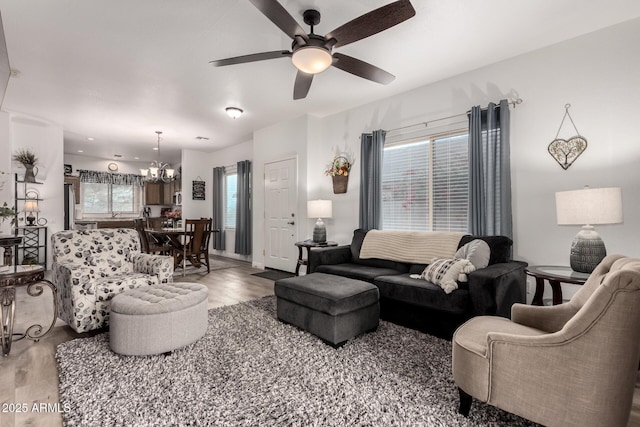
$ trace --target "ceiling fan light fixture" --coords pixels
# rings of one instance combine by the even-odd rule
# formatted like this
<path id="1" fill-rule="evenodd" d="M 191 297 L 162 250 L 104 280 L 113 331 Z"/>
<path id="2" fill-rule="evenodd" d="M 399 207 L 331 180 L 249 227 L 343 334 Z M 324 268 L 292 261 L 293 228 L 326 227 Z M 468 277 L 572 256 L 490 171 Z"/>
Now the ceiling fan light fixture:
<path id="1" fill-rule="evenodd" d="M 292 56 L 292 62 L 297 69 L 308 74 L 317 74 L 326 70 L 332 63 L 332 55 L 328 50 L 322 47 L 314 46 L 305 46 L 295 50 Z"/>
<path id="2" fill-rule="evenodd" d="M 243 114 L 243 110 L 239 108 L 235 107 L 226 107 L 226 109 L 225 110 L 228 116 L 234 119 L 238 118 Z"/>

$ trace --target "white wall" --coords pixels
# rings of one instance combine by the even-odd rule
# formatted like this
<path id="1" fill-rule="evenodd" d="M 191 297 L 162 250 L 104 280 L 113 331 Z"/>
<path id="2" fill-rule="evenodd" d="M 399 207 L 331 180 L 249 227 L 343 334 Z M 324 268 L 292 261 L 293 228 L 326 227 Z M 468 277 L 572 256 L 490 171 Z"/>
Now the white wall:
<path id="1" fill-rule="evenodd" d="M 0 112 L 0 151 L 5 154 L 0 157 L 0 171 L 5 173 L 0 175 L 0 207 L 6 202 L 8 207 L 14 206 L 13 191 L 13 180 L 11 155 L 10 154 L 12 150 L 10 133 L 10 115 L 5 112 Z M 12 235 L 10 223 L 10 219 L 6 219 L 4 222 L 0 223 L 0 235 Z"/>
<path id="2" fill-rule="evenodd" d="M 72 175 L 78 175 L 78 170 L 81 169 L 104 172 L 108 171 L 107 165 L 115 162 L 118 166 L 118 173 L 129 174 L 140 174 L 140 168 L 149 168 L 149 162 L 144 162 L 113 160 L 109 160 L 98 158 L 64 153 L 64 164 L 68 164 L 72 165 L 73 171 Z"/>
<path id="3" fill-rule="evenodd" d="M 360 163 L 358 157 L 352 171 L 347 195 L 332 195 L 331 180 L 323 175 L 325 165 L 330 161 L 338 147 L 351 149 L 359 156 L 359 134 L 377 129 L 389 129 L 466 112 L 472 105 L 485 105 L 490 101 L 520 97 L 525 101 L 511 113 L 511 159 L 514 233 L 514 258 L 537 264 L 569 265 L 569 244 L 580 228 L 556 225 L 554 195 L 556 191 L 581 188 L 587 184 L 593 187 L 620 186 L 623 192 L 624 206 L 624 224 L 597 227 L 610 252 L 640 257 L 640 218 L 637 214 L 640 209 L 640 137 L 636 124 L 639 113 L 640 86 L 637 81 L 640 58 L 636 53 L 635 41 L 640 39 L 640 20 L 634 20 L 464 74 L 394 97 L 320 119 L 301 118 L 269 127 L 254 133 L 254 161 L 256 165 L 256 180 L 261 179 L 260 168 L 265 162 L 290 154 L 298 154 L 300 170 L 304 169 L 306 160 L 308 193 L 310 198 L 331 198 L 334 203 L 334 218 L 326 223 L 329 239 L 344 243 L 350 242 L 353 229 L 358 226 L 358 203 Z M 588 148 L 569 170 L 563 170 L 547 152 L 547 146 L 555 137 L 567 103 L 571 103 L 571 114 L 580 132 L 589 142 Z M 261 182 L 254 182 L 254 251 L 261 254 L 264 243 L 262 211 L 264 206 Z M 313 225 L 310 220 L 298 235 L 310 234 Z M 301 187 L 299 194 L 301 202 L 307 196 Z M 573 136 L 565 126 L 566 133 L 559 136 Z M 304 140 L 308 143 L 305 154 Z"/>
<path id="4" fill-rule="evenodd" d="M 258 268 L 264 268 L 264 251 L 265 233 L 264 210 L 265 206 L 264 193 L 264 166 L 267 163 L 296 157 L 298 172 L 297 181 L 299 186 L 297 196 L 298 214 L 299 218 L 306 218 L 306 208 L 307 192 L 305 183 L 307 182 L 307 148 L 310 122 L 314 120 L 305 115 L 254 132 L 253 145 L 253 240 L 252 244 L 253 250 L 252 264 Z M 295 226 L 298 240 L 305 238 L 304 228 L 298 219 Z M 293 263 L 292 272 L 295 265 Z"/>
<path id="5" fill-rule="evenodd" d="M 43 184 L 27 184 L 27 189 L 35 189 L 43 200 L 39 204 L 40 211 L 38 217 L 47 219 L 48 236 L 63 229 L 64 216 L 63 211 L 63 132 L 60 126 L 41 119 L 19 114 L 11 113 L 8 122 L 9 138 L 2 141 L 2 151 L 7 154 L 2 158 L 9 158 L 11 173 L 16 173 L 20 176 L 24 176 L 24 168 L 20 165 L 10 161 L 11 155 L 19 149 L 23 148 L 32 150 L 38 157 L 38 172 L 35 179 Z M 7 135 L 7 115 L 3 112 L 0 128 L 6 138 Z M 6 184 L 10 187 L 9 205 L 13 205 L 13 179 Z M 48 267 L 50 268 L 52 259 L 50 241 L 48 237 Z M 2 229 L 10 233 L 5 222 Z M 6 198 L 7 193 L 3 189 L 2 198 Z M 5 159 L 1 167 L 6 167 Z M 19 203 L 18 209 L 22 209 Z"/>
<path id="6" fill-rule="evenodd" d="M 253 142 L 250 140 L 243 143 L 239 144 L 220 150 L 213 152 L 211 156 L 212 162 L 210 168 L 210 174 L 214 167 L 224 167 L 235 166 L 238 161 L 249 160 L 253 160 Z M 242 260 L 247 261 L 251 261 L 253 256 L 247 255 L 240 255 L 235 253 L 235 230 L 225 230 L 224 234 L 225 238 L 225 251 L 213 250 L 215 254 Z"/>
<path id="7" fill-rule="evenodd" d="M 208 218 L 212 216 L 212 178 L 211 153 L 207 153 L 193 150 L 182 150 L 182 204 L 183 218 L 197 218 L 204 217 Z M 193 200 L 193 189 L 192 182 L 196 180 L 205 182 L 205 200 Z"/>

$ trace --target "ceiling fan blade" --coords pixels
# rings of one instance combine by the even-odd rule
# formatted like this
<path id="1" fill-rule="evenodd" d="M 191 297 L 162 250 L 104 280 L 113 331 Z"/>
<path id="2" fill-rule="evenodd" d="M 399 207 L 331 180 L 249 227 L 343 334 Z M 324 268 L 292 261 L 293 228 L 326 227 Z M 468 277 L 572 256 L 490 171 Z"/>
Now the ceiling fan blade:
<path id="1" fill-rule="evenodd" d="M 243 63 L 259 61 L 271 59 L 275 59 L 285 57 L 289 57 L 293 54 L 289 51 L 273 51 L 267 52 L 246 55 L 218 60 L 210 61 L 209 63 L 216 67 L 225 66 Z"/>
<path id="2" fill-rule="evenodd" d="M 381 84 L 390 84 L 395 78 L 395 76 L 379 68 L 368 63 L 350 56 L 336 52 L 333 55 L 334 61 L 332 65 L 335 67 L 352 74 Z"/>
<path id="3" fill-rule="evenodd" d="M 309 91 L 314 75 L 302 72 L 303 71 L 298 71 L 296 77 L 294 88 L 294 93 L 293 98 L 294 100 L 301 99 L 305 98 Z"/>
<path id="4" fill-rule="evenodd" d="M 340 47 L 373 35 L 392 27 L 414 16 L 416 12 L 409 0 L 399 0 L 379 8 L 360 16 L 328 33 L 325 37 L 328 39 L 334 38 L 338 41 L 333 47 Z"/>
<path id="5" fill-rule="evenodd" d="M 252 4 L 285 33 L 291 38 L 294 39 L 296 35 L 304 37 L 306 39 L 307 35 L 304 30 L 277 0 L 250 0 Z"/>

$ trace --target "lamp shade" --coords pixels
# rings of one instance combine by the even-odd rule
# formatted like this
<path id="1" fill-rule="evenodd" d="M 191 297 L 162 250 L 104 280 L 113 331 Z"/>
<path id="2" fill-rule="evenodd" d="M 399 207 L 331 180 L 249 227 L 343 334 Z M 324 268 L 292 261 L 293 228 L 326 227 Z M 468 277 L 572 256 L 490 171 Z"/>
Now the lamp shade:
<path id="1" fill-rule="evenodd" d="M 622 198 L 621 188 L 617 187 L 603 188 L 587 188 L 577 190 L 556 192 L 556 203 L 557 223 L 560 225 L 586 225 L 609 224 L 623 223 Z"/>
<path id="2" fill-rule="evenodd" d="M 38 204 L 37 200 L 26 200 L 24 203 L 23 211 L 26 212 L 39 212 Z"/>
<path id="3" fill-rule="evenodd" d="M 332 218 L 332 200 L 312 200 L 307 202 L 307 218 Z"/>

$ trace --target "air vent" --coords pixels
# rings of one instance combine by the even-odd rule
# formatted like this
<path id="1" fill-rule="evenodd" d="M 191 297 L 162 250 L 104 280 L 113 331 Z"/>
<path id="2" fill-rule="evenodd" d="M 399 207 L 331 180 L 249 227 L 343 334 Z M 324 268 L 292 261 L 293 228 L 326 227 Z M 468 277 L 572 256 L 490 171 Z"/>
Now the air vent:
<path id="1" fill-rule="evenodd" d="M 196 137 L 195 138 L 195 139 L 200 140 L 209 140 L 210 138 L 202 136 L 198 136 Z"/>

